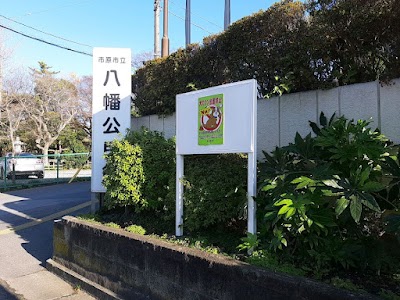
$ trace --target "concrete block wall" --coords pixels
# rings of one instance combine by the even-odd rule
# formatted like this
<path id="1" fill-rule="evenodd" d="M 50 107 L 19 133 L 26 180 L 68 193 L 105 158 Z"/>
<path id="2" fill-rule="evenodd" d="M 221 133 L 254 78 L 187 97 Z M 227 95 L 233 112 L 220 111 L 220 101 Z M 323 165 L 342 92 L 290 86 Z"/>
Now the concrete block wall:
<path id="1" fill-rule="evenodd" d="M 224 256 L 204 252 L 199 250 L 168 243 L 151 237 L 138 235 L 81 220 L 68 216 L 54 223 L 54 249 L 52 261 L 66 269 L 63 274 L 60 267 L 56 273 L 68 280 L 72 280 L 66 274 L 75 273 L 102 287 L 118 295 L 114 299 L 211 299 L 283 299 L 287 300 L 294 299 L 342 299 L 373 299 L 372 295 L 361 295 L 341 290 L 328 285 L 300 277 L 286 275 L 258 268 Z M 106 299 L 103 295 L 100 299 Z"/>
<path id="2" fill-rule="evenodd" d="M 311 132 L 308 121 L 318 122 L 320 113 L 323 112 L 328 118 L 334 113 L 339 116 L 343 115 L 350 119 L 372 119 L 371 128 L 379 128 L 385 135 L 396 143 L 400 143 L 400 78 L 394 80 L 389 84 L 382 85 L 376 81 L 339 87 L 328 90 L 320 90 L 282 95 L 282 96 L 269 99 L 259 99 L 257 103 L 258 108 L 257 117 L 258 121 L 257 128 L 257 159 L 263 159 L 262 150 L 269 152 L 277 146 L 284 146 L 293 141 L 297 131 L 303 136 Z M 131 128 L 137 130 L 144 126 L 153 130 L 163 132 L 166 139 L 175 136 L 175 114 L 167 117 L 149 116 L 138 118 L 133 118 Z"/>

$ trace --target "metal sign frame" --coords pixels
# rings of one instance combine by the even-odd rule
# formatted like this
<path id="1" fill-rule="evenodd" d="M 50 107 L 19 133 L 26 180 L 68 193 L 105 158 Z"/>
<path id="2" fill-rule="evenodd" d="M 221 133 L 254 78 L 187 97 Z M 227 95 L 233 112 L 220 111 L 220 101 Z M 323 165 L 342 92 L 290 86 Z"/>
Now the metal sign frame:
<path id="1" fill-rule="evenodd" d="M 183 193 L 184 189 L 182 180 L 184 176 L 184 156 L 194 154 L 246 153 L 248 156 L 247 195 L 248 219 L 248 232 L 256 235 L 256 205 L 254 199 L 257 187 L 257 169 L 256 146 L 257 120 L 257 81 L 253 79 L 182 94 L 176 96 L 177 113 L 176 114 L 177 134 L 176 138 L 177 142 L 176 153 L 176 222 L 175 227 L 177 236 L 183 236 Z M 223 107 L 221 106 L 223 121 L 223 143 L 219 140 L 215 144 L 211 138 L 208 145 L 199 144 L 199 130 L 205 130 L 199 127 L 199 101 L 204 97 L 213 99 L 213 95 L 223 98 Z M 222 103 L 218 99 L 211 103 Z M 210 113 L 215 111 L 211 105 Z M 221 133 L 217 136 L 220 137 Z"/>

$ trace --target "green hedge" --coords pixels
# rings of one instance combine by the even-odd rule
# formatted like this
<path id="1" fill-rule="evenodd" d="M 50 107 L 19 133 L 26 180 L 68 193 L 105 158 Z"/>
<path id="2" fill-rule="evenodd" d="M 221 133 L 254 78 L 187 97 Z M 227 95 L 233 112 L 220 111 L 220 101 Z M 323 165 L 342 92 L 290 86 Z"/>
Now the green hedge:
<path id="1" fill-rule="evenodd" d="M 173 139 L 165 140 L 163 136 L 159 133 L 143 129 L 140 131 L 129 131 L 123 140 L 116 140 L 112 143 L 111 150 L 106 156 L 106 166 L 104 172 L 103 184 L 107 189 L 105 196 L 105 205 L 110 208 L 121 206 L 133 208 L 135 211 L 148 210 L 158 211 L 163 209 L 165 199 L 169 189 L 169 182 L 175 171 L 175 149 Z"/>
<path id="2" fill-rule="evenodd" d="M 121 141 L 115 140 L 111 146 L 111 150 L 106 156 L 106 164 L 103 183 L 107 190 L 105 196 L 105 207 L 110 210 L 115 208 L 124 207 L 126 212 L 134 212 L 136 220 L 140 218 L 152 219 L 161 224 L 175 224 L 175 214 L 176 169 L 175 160 L 175 143 L 172 139 L 167 140 L 159 133 L 143 129 L 139 131 L 130 131 Z M 184 200 L 184 226 L 191 231 L 213 227 L 224 226 L 244 219 L 244 211 L 246 203 L 246 194 L 247 166 L 245 157 L 238 154 L 229 154 L 225 155 L 203 155 L 189 156 L 185 157 Z"/>
<path id="3" fill-rule="evenodd" d="M 247 159 L 243 156 L 239 154 L 222 154 L 218 155 L 200 155 L 186 156 L 185 161 L 184 196 L 184 228 L 193 231 L 214 227 L 225 227 L 231 224 L 245 219 L 245 208 L 247 204 L 246 190 L 247 182 Z M 175 188 L 173 187 L 169 196 L 169 203 L 175 206 Z"/>
<path id="4" fill-rule="evenodd" d="M 400 76 L 400 9 L 395 0 L 310 0 L 305 4 L 299 1 L 287 0 L 275 4 L 268 9 L 242 19 L 234 23 L 223 33 L 205 38 L 202 45 L 194 44 L 179 50 L 165 58 L 150 61 L 132 76 L 132 89 L 136 96 L 135 105 L 139 115 L 160 114 L 172 114 L 175 110 L 175 98 L 176 94 L 226 83 L 254 78 L 259 82 L 259 95 L 265 97 L 290 91 L 295 92 L 325 88 L 359 82 L 373 81 L 377 79 L 385 81 Z"/>

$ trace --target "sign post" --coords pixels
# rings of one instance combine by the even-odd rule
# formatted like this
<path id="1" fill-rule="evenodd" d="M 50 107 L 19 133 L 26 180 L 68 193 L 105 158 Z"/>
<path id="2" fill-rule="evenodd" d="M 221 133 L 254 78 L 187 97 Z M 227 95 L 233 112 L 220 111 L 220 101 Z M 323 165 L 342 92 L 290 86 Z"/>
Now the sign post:
<path id="1" fill-rule="evenodd" d="M 103 170 L 105 163 L 104 155 L 109 151 L 110 144 L 114 139 L 119 138 L 130 128 L 131 118 L 131 50 L 124 48 L 93 48 L 93 89 L 92 112 L 92 168 L 91 191 L 93 193 L 104 193 L 106 190 L 102 184 Z M 96 201 L 92 193 L 92 201 Z"/>
<path id="2" fill-rule="evenodd" d="M 256 178 L 257 172 L 256 165 L 257 99 L 257 82 L 253 79 L 182 94 L 176 95 L 176 114 L 177 118 L 176 143 L 176 236 L 183 236 L 183 185 L 182 181 L 184 174 L 184 155 L 199 154 L 248 153 L 248 187 L 247 191 L 248 203 L 248 232 L 256 234 L 256 206 L 253 198 L 256 194 Z"/>

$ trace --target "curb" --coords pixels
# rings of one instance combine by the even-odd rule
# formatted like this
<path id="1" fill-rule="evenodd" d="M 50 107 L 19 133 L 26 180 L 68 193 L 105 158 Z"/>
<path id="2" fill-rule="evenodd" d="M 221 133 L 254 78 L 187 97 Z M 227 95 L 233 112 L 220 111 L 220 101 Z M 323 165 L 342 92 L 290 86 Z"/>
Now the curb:
<path id="1" fill-rule="evenodd" d="M 73 271 L 58 263 L 51 259 L 46 260 L 46 269 L 52 273 L 60 277 L 74 286 L 78 286 L 84 291 L 98 299 L 111 300 L 124 300 L 115 293 L 94 282 L 93 282 Z"/>

